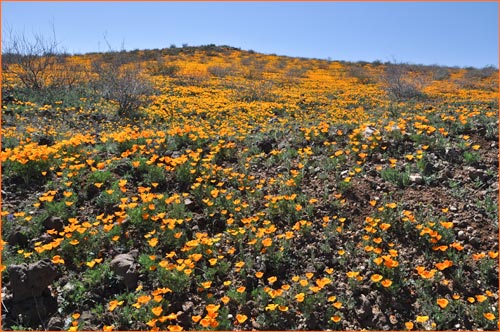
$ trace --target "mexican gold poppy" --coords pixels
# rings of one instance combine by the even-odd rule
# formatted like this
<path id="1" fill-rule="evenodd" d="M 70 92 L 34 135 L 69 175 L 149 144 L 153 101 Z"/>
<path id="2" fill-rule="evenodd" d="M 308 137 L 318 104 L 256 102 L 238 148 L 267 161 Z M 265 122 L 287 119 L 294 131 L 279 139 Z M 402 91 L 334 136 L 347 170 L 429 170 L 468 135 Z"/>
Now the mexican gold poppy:
<path id="1" fill-rule="evenodd" d="M 442 309 L 446 308 L 449 302 L 447 299 L 443 298 L 439 298 L 438 300 L 437 298 L 437 303 Z"/>
<path id="2" fill-rule="evenodd" d="M 391 286 L 392 285 L 392 281 L 388 279 L 384 279 L 381 283 L 383 287 L 387 287 L 386 288 Z"/>
<path id="3" fill-rule="evenodd" d="M 484 313 L 483 315 L 487 320 L 491 320 L 490 321 L 495 319 L 496 318 L 494 314 L 490 312 L 486 313 Z"/>
<path id="4" fill-rule="evenodd" d="M 246 315 L 242 314 L 237 314 L 236 317 L 237 321 L 239 324 L 243 324 L 248 318 Z"/>

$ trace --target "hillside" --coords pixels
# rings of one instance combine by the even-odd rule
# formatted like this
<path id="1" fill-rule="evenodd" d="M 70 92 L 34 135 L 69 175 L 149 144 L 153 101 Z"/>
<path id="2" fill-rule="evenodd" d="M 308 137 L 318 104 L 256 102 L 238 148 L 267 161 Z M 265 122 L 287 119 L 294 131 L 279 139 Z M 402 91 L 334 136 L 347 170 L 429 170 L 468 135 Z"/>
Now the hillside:
<path id="1" fill-rule="evenodd" d="M 35 58 L 27 64 L 41 69 L 35 78 L 26 69 L 26 58 L 5 56 L 2 89 L 2 329 L 131 330 L 286 330 L 361 330 L 445 330 L 498 329 L 498 71 L 491 68 L 455 68 L 387 63 L 355 63 L 266 55 L 224 46 L 210 46 L 64 56 Z"/>

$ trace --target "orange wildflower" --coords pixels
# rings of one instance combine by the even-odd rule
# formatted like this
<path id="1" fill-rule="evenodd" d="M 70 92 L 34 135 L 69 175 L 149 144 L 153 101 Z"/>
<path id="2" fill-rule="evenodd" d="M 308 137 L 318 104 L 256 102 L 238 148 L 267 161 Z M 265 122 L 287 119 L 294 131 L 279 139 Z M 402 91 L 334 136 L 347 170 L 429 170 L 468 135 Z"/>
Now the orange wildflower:
<path id="1" fill-rule="evenodd" d="M 446 308 L 447 304 L 448 306 L 449 301 L 447 299 L 443 298 L 439 298 L 438 300 L 437 298 L 437 303 L 442 309 Z"/>
<path id="2" fill-rule="evenodd" d="M 237 314 L 236 317 L 237 321 L 239 324 L 243 324 L 248 318 L 246 315 L 242 314 Z"/>

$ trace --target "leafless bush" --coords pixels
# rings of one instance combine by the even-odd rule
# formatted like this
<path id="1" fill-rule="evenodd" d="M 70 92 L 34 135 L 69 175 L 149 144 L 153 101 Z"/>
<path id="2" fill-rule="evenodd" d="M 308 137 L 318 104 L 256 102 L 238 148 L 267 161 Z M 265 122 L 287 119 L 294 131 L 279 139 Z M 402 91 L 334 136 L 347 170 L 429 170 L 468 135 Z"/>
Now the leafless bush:
<path id="1" fill-rule="evenodd" d="M 272 92 L 273 87 L 273 83 L 269 81 L 255 81 L 255 82 L 244 84 L 246 85 L 234 85 L 233 88 L 236 93 L 235 95 L 236 101 L 251 102 L 272 102 L 276 101 L 276 95 Z"/>
<path id="2" fill-rule="evenodd" d="M 30 37 L 23 33 L 15 33 L 12 31 L 7 31 L 4 36 L 2 48 L 2 69 L 4 73 L 9 74 L 19 81 L 24 88 L 35 91 L 40 91 L 49 88 L 54 88 L 59 89 L 63 88 L 70 89 L 82 80 L 82 77 L 87 71 L 80 65 L 68 62 L 68 56 L 59 45 L 54 34 L 51 38 L 47 38 L 39 34 L 34 34 Z"/>
<path id="3" fill-rule="evenodd" d="M 151 83 L 147 78 L 142 75 L 142 71 L 140 67 L 132 64 L 128 64 L 127 58 L 122 56 L 122 52 L 109 52 L 106 56 L 106 61 L 101 60 L 93 62 L 93 71 L 97 74 L 97 78 L 93 83 L 94 89 L 106 99 L 116 101 L 119 107 L 118 113 L 120 116 L 133 117 L 137 116 L 140 106 L 142 106 L 148 101 L 149 97 L 153 92 L 153 88 Z"/>
<path id="4" fill-rule="evenodd" d="M 299 83 L 302 78 L 306 77 L 306 72 L 307 74 L 308 68 L 306 67 L 292 67 L 285 72 L 284 77 L 288 82 L 293 83 Z"/>
<path id="5" fill-rule="evenodd" d="M 451 74 L 450 70 L 448 68 L 439 66 L 431 66 L 430 70 L 431 70 L 432 75 L 432 79 L 435 80 L 440 81 L 445 80 L 450 78 Z"/>
<path id="6" fill-rule="evenodd" d="M 465 74 L 464 73 L 464 78 L 469 79 L 484 79 L 488 78 L 497 73 L 498 73 L 498 69 L 493 66 L 485 66 L 487 67 L 479 68 L 467 68 L 467 70 Z"/>
<path id="7" fill-rule="evenodd" d="M 263 60 L 256 58 L 251 52 L 248 56 L 241 59 L 240 63 L 242 67 L 247 69 L 243 75 L 244 78 L 251 80 L 259 80 L 263 78 L 263 74 L 265 70 L 267 64 L 267 60 Z"/>
<path id="8" fill-rule="evenodd" d="M 498 69 L 492 66 L 488 66 L 481 68 L 475 68 L 471 67 L 467 68 L 463 76 L 457 80 L 458 85 L 463 88 L 468 89 L 486 89 L 492 91 L 498 90 Z"/>
<path id="9" fill-rule="evenodd" d="M 237 73 L 237 69 L 231 66 L 225 66 L 213 65 L 215 66 L 210 66 L 206 69 L 210 74 L 216 77 L 222 78 L 228 76 L 233 75 Z"/>
<path id="10" fill-rule="evenodd" d="M 423 97 L 422 89 L 424 86 L 425 81 L 424 77 L 414 70 L 412 65 L 401 63 L 387 63 L 385 69 L 385 74 L 383 78 L 383 84 L 390 97 L 396 100 L 405 100 L 419 98 Z"/>
<path id="11" fill-rule="evenodd" d="M 177 65 L 173 64 L 168 64 L 162 57 L 158 57 L 158 58 L 147 66 L 147 69 L 150 74 L 154 76 L 162 76 L 175 77 L 179 71 L 180 69 Z"/>
<path id="12" fill-rule="evenodd" d="M 363 64 L 355 63 L 353 63 L 348 66 L 348 75 L 357 79 L 360 83 L 364 84 L 368 84 L 375 83 L 375 81 Z"/>

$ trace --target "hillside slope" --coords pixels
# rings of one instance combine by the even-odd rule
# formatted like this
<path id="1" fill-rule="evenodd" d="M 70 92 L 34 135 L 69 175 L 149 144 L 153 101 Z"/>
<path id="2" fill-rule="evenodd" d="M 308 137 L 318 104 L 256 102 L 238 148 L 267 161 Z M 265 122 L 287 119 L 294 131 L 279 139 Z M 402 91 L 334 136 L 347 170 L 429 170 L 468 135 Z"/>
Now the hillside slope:
<path id="1" fill-rule="evenodd" d="M 70 56 L 46 72 L 48 80 L 39 92 L 24 86 L 13 70 L 3 75 L 2 136 L 2 329 L 139 330 L 202 330 L 366 329 L 403 330 L 498 329 L 498 71 L 374 63 L 352 63 L 283 57 L 208 45 L 199 47 Z M 71 87 L 51 84 L 68 67 L 74 76 Z"/>

